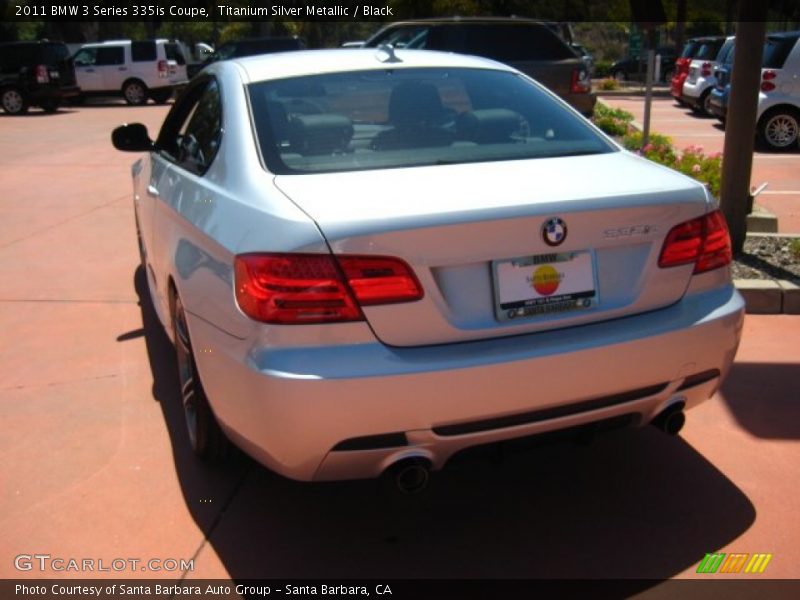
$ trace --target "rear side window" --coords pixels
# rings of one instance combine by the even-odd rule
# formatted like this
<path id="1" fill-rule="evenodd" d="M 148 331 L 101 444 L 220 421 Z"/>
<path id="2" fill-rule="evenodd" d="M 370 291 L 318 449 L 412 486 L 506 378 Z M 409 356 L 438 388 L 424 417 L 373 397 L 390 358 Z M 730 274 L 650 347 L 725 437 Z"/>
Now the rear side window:
<path id="1" fill-rule="evenodd" d="M 102 65 L 119 65 L 124 64 L 124 48 L 121 46 L 110 46 L 106 47 L 98 47 L 95 60 L 95 64 L 99 66 Z"/>
<path id="2" fill-rule="evenodd" d="M 34 64 L 39 60 L 39 52 L 36 44 L 11 44 L 0 47 L 0 65 L 4 69 L 17 69 L 23 66 Z"/>
<path id="3" fill-rule="evenodd" d="M 163 153 L 172 161 L 184 169 L 200 175 L 204 174 L 211 164 L 220 145 L 222 132 L 222 110 L 220 93 L 218 83 L 212 78 L 193 86 L 185 92 L 170 112 L 162 127 L 158 140 L 158 145 Z"/>
<path id="4" fill-rule="evenodd" d="M 185 65 L 186 61 L 181 51 L 177 44 L 169 43 L 164 44 L 165 55 L 168 60 L 173 60 L 179 65 Z"/>
<path id="5" fill-rule="evenodd" d="M 137 62 L 153 62 L 157 59 L 156 46 L 155 42 L 151 41 L 133 41 L 131 45 L 132 61 Z"/>
<path id="6" fill-rule="evenodd" d="M 715 59 L 718 62 L 725 64 L 732 64 L 733 59 L 734 39 L 729 39 L 724 42 L 721 47 Z"/>
<path id="7" fill-rule="evenodd" d="M 776 37 L 774 38 L 768 38 L 764 47 L 762 62 L 762 67 L 772 69 L 782 69 L 786 59 L 797 41 L 798 37 Z"/>

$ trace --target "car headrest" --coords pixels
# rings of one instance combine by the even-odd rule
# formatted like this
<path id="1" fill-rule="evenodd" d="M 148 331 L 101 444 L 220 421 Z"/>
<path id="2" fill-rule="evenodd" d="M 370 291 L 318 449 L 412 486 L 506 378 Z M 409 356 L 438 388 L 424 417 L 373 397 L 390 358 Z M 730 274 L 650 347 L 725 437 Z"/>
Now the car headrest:
<path id="1" fill-rule="evenodd" d="M 496 143 L 510 141 L 510 136 L 515 132 L 519 131 L 523 118 L 519 113 L 508 109 L 498 108 L 494 109 L 483 109 L 463 113 L 458 117 L 457 124 L 458 138 L 481 143 Z"/>
<path id="2" fill-rule="evenodd" d="M 329 114 L 317 114 L 315 115 L 293 115 L 289 120 L 289 140 L 292 151 L 305 155 L 319 155 L 346 151 L 352 138 L 354 130 L 351 120 L 343 115 Z"/>

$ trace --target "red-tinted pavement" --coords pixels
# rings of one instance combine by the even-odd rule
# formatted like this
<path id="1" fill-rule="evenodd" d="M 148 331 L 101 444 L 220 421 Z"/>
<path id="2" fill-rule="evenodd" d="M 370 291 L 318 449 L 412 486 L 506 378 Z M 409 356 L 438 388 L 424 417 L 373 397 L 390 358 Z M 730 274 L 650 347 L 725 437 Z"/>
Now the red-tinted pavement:
<path id="1" fill-rule="evenodd" d="M 14 569 L 16 556 L 37 553 L 63 558 L 90 559 L 193 560 L 193 569 L 150 571 L 123 569 L 114 576 L 272 577 L 679 577 L 692 576 L 706 551 L 773 552 L 767 575 L 799 578 L 800 524 L 793 511 L 800 491 L 800 416 L 798 399 L 800 318 L 747 316 L 742 347 L 730 378 L 716 397 L 690 413 L 682 437 L 670 438 L 650 427 L 605 435 L 587 447 L 564 443 L 499 454 L 479 452 L 455 461 L 439 475 L 428 495 L 405 503 L 379 493 L 374 482 L 313 485 L 288 482 L 242 457 L 223 467 L 200 466 L 188 453 L 171 346 L 154 319 L 139 273 L 131 203 L 130 165 L 137 156 L 115 152 L 108 143 L 110 128 L 121 122 L 145 121 L 153 131 L 166 112 L 166 107 L 88 106 L 48 116 L 0 117 L 0 280 L 0 395 L 3 413 L 0 445 L 0 578 L 105 576 L 109 573 Z"/>
<path id="2" fill-rule="evenodd" d="M 757 202 L 778 216 L 779 232 L 800 234 L 800 151 L 785 153 L 762 152 L 757 150 L 754 154 L 753 169 L 751 180 L 752 188 L 766 182 L 770 183 L 765 192 L 758 197 Z M 686 108 L 678 106 L 674 99 L 661 96 L 653 98 L 651 110 L 651 131 L 667 135 L 672 138 L 676 147 L 680 150 L 692 145 L 702 147 L 704 152 L 708 154 L 722 151 L 724 143 L 724 130 L 717 119 L 700 116 Z M 638 123 L 642 124 L 644 111 L 644 96 L 603 96 L 601 100 L 610 106 L 623 109 L 632 113 Z"/>

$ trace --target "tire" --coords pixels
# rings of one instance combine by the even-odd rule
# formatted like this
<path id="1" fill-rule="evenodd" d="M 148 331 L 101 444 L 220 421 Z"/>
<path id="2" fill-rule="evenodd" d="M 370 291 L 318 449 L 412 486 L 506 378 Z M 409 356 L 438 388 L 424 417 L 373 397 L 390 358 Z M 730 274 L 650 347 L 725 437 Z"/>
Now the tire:
<path id="1" fill-rule="evenodd" d="M 173 330 L 178 370 L 179 392 L 182 404 L 189 440 L 193 453 L 202 460 L 210 462 L 219 462 L 228 456 L 229 443 L 216 420 L 208 401 L 198 373 L 189 335 L 185 311 L 180 299 L 176 294 L 174 299 Z"/>
<path id="2" fill-rule="evenodd" d="M 784 152 L 797 147 L 800 134 L 800 112 L 790 107 L 778 107 L 766 112 L 759 121 L 757 128 L 758 139 L 762 146 L 774 151 Z"/>
<path id="3" fill-rule="evenodd" d="M 663 82 L 667 84 L 669 84 L 674 76 L 674 71 L 673 69 L 669 69 L 664 72 L 663 78 Z"/>
<path id="4" fill-rule="evenodd" d="M 703 93 L 700 100 L 700 104 L 702 108 L 702 113 L 709 117 L 714 117 L 714 113 L 712 112 L 711 101 L 711 95 L 710 97 L 711 88 Z"/>
<path id="5" fill-rule="evenodd" d="M 151 90 L 149 94 L 150 98 L 157 104 L 163 104 L 167 103 L 170 98 L 172 98 L 173 92 L 171 88 L 166 90 Z"/>
<path id="6" fill-rule="evenodd" d="M 146 104 L 148 97 L 148 90 L 146 85 L 142 82 L 138 80 L 127 80 L 122 87 L 122 93 L 123 97 L 128 104 L 134 106 L 140 106 Z"/>
<path id="7" fill-rule="evenodd" d="M 53 100 L 48 100 L 41 103 L 41 107 L 44 111 L 44 112 L 52 114 L 57 112 L 60 106 L 60 101 L 57 99 L 51 99 Z"/>
<path id="8" fill-rule="evenodd" d="M 613 78 L 618 82 L 623 82 L 627 80 L 627 74 L 622 70 L 617 70 L 613 72 Z"/>
<path id="9" fill-rule="evenodd" d="M 15 87 L 9 87 L 4 89 L 0 93 L 0 103 L 5 113 L 11 115 L 20 115 L 26 113 L 29 107 L 27 99 L 21 90 Z"/>

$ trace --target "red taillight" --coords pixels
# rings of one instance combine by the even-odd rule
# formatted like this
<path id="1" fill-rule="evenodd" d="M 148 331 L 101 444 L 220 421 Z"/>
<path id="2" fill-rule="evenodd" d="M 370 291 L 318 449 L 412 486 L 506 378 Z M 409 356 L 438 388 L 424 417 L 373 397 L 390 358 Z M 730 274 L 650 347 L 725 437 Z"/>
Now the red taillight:
<path id="1" fill-rule="evenodd" d="M 168 64 L 167 60 L 162 59 L 157 62 L 158 77 L 164 78 L 168 76 Z"/>
<path id="2" fill-rule="evenodd" d="M 352 321 L 363 320 L 361 306 L 413 301 L 422 298 L 422 288 L 408 265 L 397 258 L 345 255 L 339 256 L 312 254 L 245 254 L 236 257 L 234 265 L 236 300 L 242 311 L 253 319 L 270 323 L 295 324 Z"/>
<path id="3" fill-rule="evenodd" d="M 762 91 L 767 92 L 772 91 L 776 89 L 776 85 L 771 81 L 776 78 L 777 74 L 774 70 L 765 70 L 762 74 L 762 82 L 760 87 Z"/>
<path id="4" fill-rule="evenodd" d="M 46 65 L 37 65 L 35 68 L 35 75 L 37 83 L 43 84 L 49 82 L 49 77 L 48 70 Z"/>
<path id="5" fill-rule="evenodd" d="M 708 77 L 712 75 L 712 64 L 709 62 L 704 62 L 702 65 L 701 69 L 701 73 L 703 77 Z"/>
<path id="6" fill-rule="evenodd" d="M 728 229 L 722 212 L 718 210 L 706 215 L 675 226 L 668 234 L 665 241 L 658 261 L 659 267 L 665 268 L 695 263 L 694 274 L 706 272 L 729 264 L 732 260 L 732 249 Z"/>
<path id="7" fill-rule="evenodd" d="M 575 68 L 572 73 L 571 86 L 571 93 L 587 93 L 591 91 L 591 80 L 586 70 L 582 68 Z"/>

